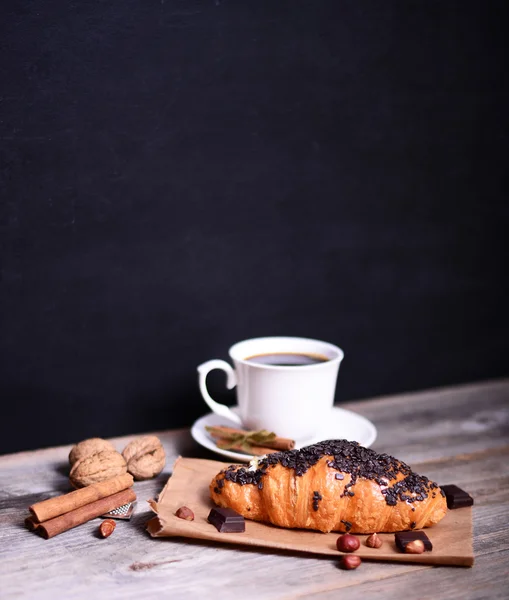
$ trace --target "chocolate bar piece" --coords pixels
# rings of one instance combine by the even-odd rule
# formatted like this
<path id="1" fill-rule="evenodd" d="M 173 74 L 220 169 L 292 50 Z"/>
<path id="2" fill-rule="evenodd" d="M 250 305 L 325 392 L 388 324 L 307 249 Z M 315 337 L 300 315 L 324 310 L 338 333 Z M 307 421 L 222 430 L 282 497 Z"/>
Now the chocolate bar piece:
<path id="1" fill-rule="evenodd" d="M 211 510 L 208 517 L 208 521 L 216 527 L 219 532 L 224 533 L 228 533 L 245 532 L 245 518 L 230 508 L 222 508 L 216 507 Z"/>
<path id="2" fill-rule="evenodd" d="M 104 514 L 101 517 L 117 519 L 130 520 L 133 512 L 135 503 L 131 502 L 123 505 Z"/>
<path id="3" fill-rule="evenodd" d="M 448 485 L 440 486 L 445 495 L 448 509 L 455 509 L 470 506 L 472 506 L 474 502 L 472 497 L 466 492 L 457 486 L 452 484 Z"/>
<path id="4" fill-rule="evenodd" d="M 423 531 L 420 530 L 416 531 L 409 531 L 399 532 L 395 534 L 395 540 L 397 548 L 400 552 L 404 552 L 407 545 L 412 541 L 419 540 L 423 542 L 426 551 L 431 551 L 433 547 L 431 542 L 427 536 Z"/>

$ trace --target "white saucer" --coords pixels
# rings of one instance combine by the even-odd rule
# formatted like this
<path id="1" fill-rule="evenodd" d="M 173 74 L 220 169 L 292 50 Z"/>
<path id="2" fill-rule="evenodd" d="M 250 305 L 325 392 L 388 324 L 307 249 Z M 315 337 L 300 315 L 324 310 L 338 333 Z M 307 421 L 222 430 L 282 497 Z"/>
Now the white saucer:
<path id="1" fill-rule="evenodd" d="M 331 439 L 346 439 L 350 441 L 357 441 L 361 446 L 369 447 L 376 439 L 377 431 L 372 422 L 354 412 L 334 406 L 330 416 L 325 423 L 320 433 L 306 443 L 305 445 Z M 205 426 L 213 426 L 224 425 L 238 428 L 238 424 L 231 421 L 214 413 L 208 413 L 196 421 L 191 428 L 191 434 L 195 441 L 204 447 L 212 451 L 234 460 L 244 462 L 250 461 L 254 456 L 218 448 L 206 430 Z M 232 407 L 233 412 L 238 412 L 238 407 Z"/>

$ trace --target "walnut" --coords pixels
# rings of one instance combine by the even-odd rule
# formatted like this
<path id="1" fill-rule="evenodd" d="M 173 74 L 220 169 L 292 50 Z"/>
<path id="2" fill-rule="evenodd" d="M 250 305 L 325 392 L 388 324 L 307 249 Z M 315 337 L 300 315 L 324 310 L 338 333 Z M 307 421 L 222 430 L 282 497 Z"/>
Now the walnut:
<path id="1" fill-rule="evenodd" d="M 142 436 L 131 441 L 125 448 L 122 454 L 127 463 L 127 471 L 137 480 L 149 479 L 159 474 L 165 466 L 165 451 L 158 437 L 154 436 Z"/>
<path id="2" fill-rule="evenodd" d="M 109 442 L 101 438 L 91 438 L 80 442 L 71 449 L 69 456 L 69 462 L 71 466 L 79 460 L 93 454 L 106 450 L 115 451 L 115 447 Z"/>
<path id="3" fill-rule="evenodd" d="M 73 486 L 78 488 L 83 487 L 120 475 L 125 474 L 127 470 L 127 466 L 125 461 L 121 454 L 114 450 L 104 450 L 85 457 L 75 462 L 71 469 L 70 475 L 70 479 Z"/>

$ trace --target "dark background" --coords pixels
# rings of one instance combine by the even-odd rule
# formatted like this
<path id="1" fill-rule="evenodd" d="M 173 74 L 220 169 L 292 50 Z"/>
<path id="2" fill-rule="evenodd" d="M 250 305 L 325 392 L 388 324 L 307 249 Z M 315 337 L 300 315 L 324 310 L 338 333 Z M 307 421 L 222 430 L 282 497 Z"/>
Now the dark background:
<path id="1" fill-rule="evenodd" d="M 322 338 L 345 349 L 336 402 L 504 376 L 509 373 L 506 280 L 508 121 L 508 66 L 503 38 L 507 23 L 507 2 L 398 2 L 234 0 L 125 0 L 121 2 L 21 0 L 3 4 L 1 26 L 0 148 L 1 152 L 0 453 L 71 442 L 93 436 L 109 436 L 189 425 L 207 410 L 197 391 L 196 365 L 210 358 L 227 358 L 227 348 L 237 340 L 260 335 L 298 335 Z M 223 393 L 224 375 L 215 372 L 209 379 L 218 399 L 233 400 L 232 393 Z"/>

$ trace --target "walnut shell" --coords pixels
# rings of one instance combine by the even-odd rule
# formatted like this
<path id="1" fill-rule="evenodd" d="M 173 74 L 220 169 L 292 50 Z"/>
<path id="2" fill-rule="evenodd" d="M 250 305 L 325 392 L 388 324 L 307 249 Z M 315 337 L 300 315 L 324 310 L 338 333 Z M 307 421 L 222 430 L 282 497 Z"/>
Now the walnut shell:
<path id="1" fill-rule="evenodd" d="M 69 462 L 71 466 L 79 460 L 87 456 L 106 450 L 115 451 L 115 447 L 108 441 L 101 438 L 91 438 L 80 442 L 72 448 L 69 454 Z"/>
<path id="2" fill-rule="evenodd" d="M 142 436 L 131 441 L 125 448 L 122 454 L 127 463 L 127 471 L 137 480 L 149 479 L 159 474 L 165 466 L 165 451 L 158 437 L 154 436 Z"/>
<path id="3" fill-rule="evenodd" d="M 121 454 L 113 450 L 103 450 L 103 451 L 87 456 L 74 463 L 69 476 L 73 486 L 79 488 L 127 473 L 127 466 L 125 461 Z"/>

